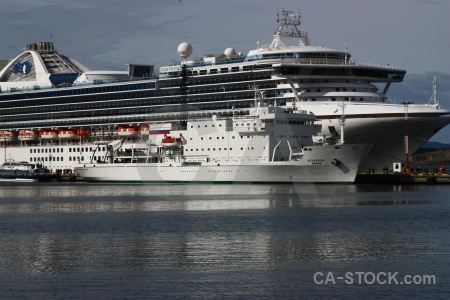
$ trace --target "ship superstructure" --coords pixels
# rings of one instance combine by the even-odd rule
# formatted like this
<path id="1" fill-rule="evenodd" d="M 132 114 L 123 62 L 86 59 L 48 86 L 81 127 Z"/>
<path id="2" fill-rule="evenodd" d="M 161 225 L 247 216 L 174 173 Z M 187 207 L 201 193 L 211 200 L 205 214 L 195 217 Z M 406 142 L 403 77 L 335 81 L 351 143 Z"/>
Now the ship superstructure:
<path id="1" fill-rule="evenodd" d="M 214 114 L 223 117 L 249 113 L 247 108 L 254 104 L 254 86 L 263 92 L 265 101 L 297 110 L 309 111 L 323 121 L 320 136 L 339 136 L 340 104 L 346 103 L 346 141 L 353 143 L 370 143 L 374 146 L 363 167 L 388 167 L 392 161 L 401 161 L 404 153 L 403 138 L 405 104 L 395 103 L 388 98 L 387 93 L 391 84 L 401 82 L 407 72 L 389 65 L 378 65 L 359 62 L 347 52 L 310 45 L 308 36 L 299 30 L 300 15 L 284 9 L 279 15 L 273 42 L 269 45 L 259 45 L 245 55 L 229 47 L 222 54 L 208 54 L 200 58 L 192 57 L 193 49 L 189 43 L 182 43 L 178 49 L 181 59 L 180 64 L 161 67 L 158 74 L 154 74 L 152 65 L 128 65 L 128 71 L 91 71 L 74 60 L 57 52 L 52 43 L 31 44 L 17 57 L 9 62 L 0 73 L 0 138 L 1 142 L 0 161 L 12 156 L 17 160 L 26 160 L 34 162 L 49 160 L 58 168 L 72 168 L 79 162 L 86 161 L 95 156 L 91 151 L 97 145 L 126 134 L 129 142 L 139 142 L 149 139 L 148 134 L 156 124 L 167 122 L 176 123 L 188 118 L 209 117 Z M 409 124 L 409 153 L 413 152 L 438 131 L 450 122 L 449 111 L 442 109 L 437 101 L 425 105 L 408 104 Z M 53 155 L 59 149 L 65 155 Z M 378 84 L 385 84 L 381 91 L 377 88 Z"/>

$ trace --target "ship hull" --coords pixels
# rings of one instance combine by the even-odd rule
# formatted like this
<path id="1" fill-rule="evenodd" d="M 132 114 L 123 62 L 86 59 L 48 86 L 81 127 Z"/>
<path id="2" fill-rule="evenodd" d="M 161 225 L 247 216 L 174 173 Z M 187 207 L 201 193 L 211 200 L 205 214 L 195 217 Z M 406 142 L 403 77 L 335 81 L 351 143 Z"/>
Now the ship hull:
<path id="1" fill-rule="evenodd" d="M 152 164 L 138 163 L 89 164 L 76 168 L 79 175 L 89 181 L 112 182 L 145 183 L 157 182 L 180 183 L 308 183 L 354 183 L 359 166 L 371 147 L 367 145 L 340 145 L 338 146 L 310 146 L 315 151 L 306 151 L 302 159 L 298 160 L 271 162 L 245 162 L 232 164 L 214 163 L 207 163 L 199 165 L 190 165 L 186 163 L 158 163 Z"/>
<path id="2" fill-rule="evenodd" d="M 405 162 L 405 141 L 404 143 L 406 111 L 405 105 L 393 104 L 359 103 L 346 103 L 345 112 L 345 143 L 370 143 L 374 146 L 361 166 L 363 172 L 369 168 L 392 168 L 392 163 Z M 435 134 L 450 123 L 449 110 L 437 109 L 423 105 L 408 105 L 408 154 L 412 154 L 416 151 Z M 323 103 L 302 103 L 301 109 L 312 111 L 322 123 L 322 135 L 331 136 L 333 127 L 339 135 L 339 122 L 342 112 L 338 105 L 343 102 L 325 102 Z"/>

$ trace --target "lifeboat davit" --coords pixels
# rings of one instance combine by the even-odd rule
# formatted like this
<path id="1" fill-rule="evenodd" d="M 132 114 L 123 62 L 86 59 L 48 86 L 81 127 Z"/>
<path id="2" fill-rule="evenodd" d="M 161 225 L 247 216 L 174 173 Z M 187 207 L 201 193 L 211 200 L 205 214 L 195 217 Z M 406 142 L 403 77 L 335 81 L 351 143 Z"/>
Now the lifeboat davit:
<path id="1" fill-rule="evenodd" d="M 56 139 L 58 136 L 58 132 L 53 130 L 45 130 L 41 132 L 41 139 Z"/>
<path id="2" fill-rule="evenodd" d="M 90 135 L 90 130 L 85 129 L 81 129 L 77 131 L 77 136 L 84 137 L 89 137 Z"/>
<path id="3" fill-rule="evenodd" d="M 0 131 L 0 142 L 6 142 L 4 141 L 8 142 L 13 141 L 15 136 L 14 137 L 14 133 L 10 131 Z"/>
<path id="4" fill-rule="evenodd" d="M 75 130 L 60 130 L 58 134 L 59 138 L 64 139 L 72 139 L 77 137 L 77 134 Z"/>
<path id="5" fill-rule="evenodd" d="M 125 137 L 129 137 L 137 135 L 138 132 L 136 128 L 134 127 L 132 127 L 122 126 L 118 128 L 118 135 L 121 136 Z"/>
<path id="6" fill-rule="evenodd" d="M 176 138 L 169 136 L 167 136 L 163 138 L 162 142 L 162 146 L 166 148 L 177 148 L 181 147 L 182 143 L 182 142 L 181 138 Z"/>
<path id="7" fill-rule="evenodd" d="M 21 141 L 32 141 L 36 139 L 38 135 L 36 131 L 32 130 L 20 130 L 18 135 L 18 139 Z"/>

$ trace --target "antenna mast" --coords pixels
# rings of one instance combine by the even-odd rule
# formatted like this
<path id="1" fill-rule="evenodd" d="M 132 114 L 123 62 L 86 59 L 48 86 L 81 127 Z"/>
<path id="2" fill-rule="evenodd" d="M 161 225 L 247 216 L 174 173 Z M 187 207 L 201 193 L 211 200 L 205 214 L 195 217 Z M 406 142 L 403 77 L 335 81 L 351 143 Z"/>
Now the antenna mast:
<path id="1" fill-rule="evenodd" d="M 286 38 L 298 40 L 298 44 L 301 46 L 308 46 L 309 42 L 307 34 L 301 32 L 297 27 L 301 25 L 300 18 L 300 14 L 292 11 L 284 10 L 277 14 L 278 18 L 277 20 L 278 26 L 275 32 L 273 41 L 270 46 L 272 48 L 282 46 L 286 46 L 281 39 Z"/>
<path id="2" fill-rule="evenodd" d="M 429 101 L 428 105 L 439 109 L 439 103 L 437 99 L 437 83 L 436 74 L 435 74 L 433 82 L 432 91 L 432 95 Z"/>
<path id="3" fill-rule="evenodd" d="M 341 105 L 340 105 L 342 109 L 342 114 L 340 118 L 340 144 L 344 144 L 344 126 L 346 121 L 345 114 L 345 107 L 346 105 L 343 101 Z"/>

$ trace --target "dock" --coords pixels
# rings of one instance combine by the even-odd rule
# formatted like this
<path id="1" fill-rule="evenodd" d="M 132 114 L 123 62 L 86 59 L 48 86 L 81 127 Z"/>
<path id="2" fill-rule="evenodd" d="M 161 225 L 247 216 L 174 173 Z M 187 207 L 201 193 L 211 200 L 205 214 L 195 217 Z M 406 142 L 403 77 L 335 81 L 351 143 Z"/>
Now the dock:
<path id="1" fill-rule="evenodd" d="M 360 184 L 368 184 L 366 183 L 375 184 L 450 184 L 450 175 L 445 173 L 413 173 L 409 174 L 399 173 L 358 173 L 355 183 Z"/>

